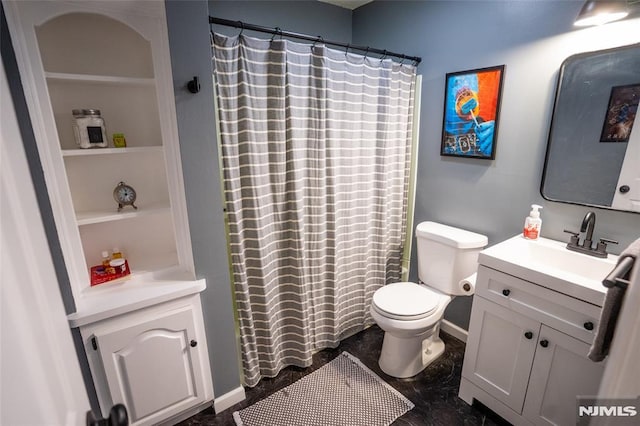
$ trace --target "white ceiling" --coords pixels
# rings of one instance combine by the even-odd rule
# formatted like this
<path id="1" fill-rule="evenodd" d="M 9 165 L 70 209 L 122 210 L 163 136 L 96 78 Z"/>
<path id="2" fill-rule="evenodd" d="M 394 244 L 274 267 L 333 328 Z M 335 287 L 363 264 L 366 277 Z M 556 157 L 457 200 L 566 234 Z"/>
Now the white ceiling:
<path id="1" fill-rule="evenodd" d="M 318 0 L 322 2 L 328 3 L 352 10 L 357 8 L 365 4 L 369 3 L 374 0 Z"/>

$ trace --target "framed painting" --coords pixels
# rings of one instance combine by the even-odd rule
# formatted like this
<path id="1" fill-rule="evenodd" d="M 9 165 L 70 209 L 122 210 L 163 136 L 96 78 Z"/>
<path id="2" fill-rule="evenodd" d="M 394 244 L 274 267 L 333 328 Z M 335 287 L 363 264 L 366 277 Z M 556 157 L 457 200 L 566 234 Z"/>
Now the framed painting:
<path id="1" fill-rule="evenodd" d="M 640 99 L 640 84 L 635 84 L 631 85 L 618 86 L 612 87 L 605 119 L 600 139 L 600 142 L 628 142 L 637 112 Z"/>
<path id="2" fill-rule="evenodd" d="M 505 65 L 446 74 L 441 156 L 450 156 L 476 158 L 493 160 L 495 158 L 498 123 L 503 78 Z"/>

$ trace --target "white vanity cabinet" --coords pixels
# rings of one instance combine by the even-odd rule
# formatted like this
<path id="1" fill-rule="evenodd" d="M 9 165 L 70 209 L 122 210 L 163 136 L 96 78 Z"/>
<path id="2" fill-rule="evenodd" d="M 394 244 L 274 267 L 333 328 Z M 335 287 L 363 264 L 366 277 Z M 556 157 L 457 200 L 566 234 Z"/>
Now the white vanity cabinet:
<path id="1" fill-rule="evenodd" d="M 134 425 L 159 424 L 207 407 L 214 396 L 199 293 L 206 289 L 206 283 L 195 276 L 182 172 L 165 9 L 163 1 L 3 1 L 26 100 L 76 311 L 67 316 L 71 327 L 80 330 L 104 418 L 114 403 L 124 402 Z M 83 149 L 75 144 L 72 109 L 99 109 L 105 122 L 108 147 Z M 124 254 L 131 272 L 126 281 L 114 281 L 92 286 L 90 267 L 101 264 L 101 252 L 116 249 Z M 113 192 L 121 181 L 137 190 L 136 210 L 130 205 L 119 211 Z M 116 133 L 124 133 L 127 147 L 116 147 L 111 138 Z M 43 285 L 55 285 L 55 277 L 43 277 Z"/>
<path id="2" fill-rule="evenodd" d="M 151 425 L 185 412 L 205 402 L 210 395 L 204 373 L 209 371 L 199 295 L 193 295 L 94 323 L 80 328 L 96 386 L 101 407 L 110 407 L 117 403 L 124 403 L 127 408 L 131 425 Z"/>
<path id="3" fill-rule="evenodd" d="M 594 363 L 586 357 L 599 319 L 600 307 L 544 287 L 481 265 L 478 271 L 476 292 L 474 299 L 460 387 L 459 396 L 469 404 L 477 399 L 513 424 L 560 425 L 575 425 L 577 396 L 592 396 L 597 394 L 605 363 Z"/>

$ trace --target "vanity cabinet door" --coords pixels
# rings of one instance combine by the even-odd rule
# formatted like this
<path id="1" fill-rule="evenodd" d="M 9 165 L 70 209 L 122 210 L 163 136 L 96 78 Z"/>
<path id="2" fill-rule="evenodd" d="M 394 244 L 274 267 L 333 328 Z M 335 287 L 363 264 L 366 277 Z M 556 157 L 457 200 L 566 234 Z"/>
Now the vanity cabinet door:
<path id="1" fill-rule="evenodd" d="M 143 322 L 95 335 L 99 356 L 102 362 L 109 393 L 113 403 L 124 403 L 128 410 L 131 425 L 154 424 L 204 402 L 204 385 L 200 368 L 200 354 L 196 332 L 193 310 L 189 306 L 167 312 Z"/>
<path id="2" fill-rule="evenodd" d="M 539 334 L 523 415 L 537 425 L 575 425 L 577 417 L 577 396 L 592 396 L 597 395 L 605 364 L 604 362 L 594 363 L 586 357 L 590 346 L 583 342 L 549 327 L 543 325 Z"/>
<path id="3" fill-rule="evenodd" d="M 462 376 L 505 404 L 517 413 L 521 413 L 536 345 L 540 323 L 476 295 L 473 302 L 469 333 L 463 367 Z"/>

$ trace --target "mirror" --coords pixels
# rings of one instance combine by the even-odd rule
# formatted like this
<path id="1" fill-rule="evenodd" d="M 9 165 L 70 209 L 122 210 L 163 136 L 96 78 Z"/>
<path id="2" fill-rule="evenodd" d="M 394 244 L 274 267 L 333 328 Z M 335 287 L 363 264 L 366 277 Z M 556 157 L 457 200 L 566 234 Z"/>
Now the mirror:
<path id="1" fill-rule="evenodd" d="M 561 66 L 551 124 L 541 187 L 541 195 L 548 200 L 640 213 L 640 122 L 640 117 L 636 119 L 640 97 L 640 44 L 574 55 L 566 59 Z"/>

